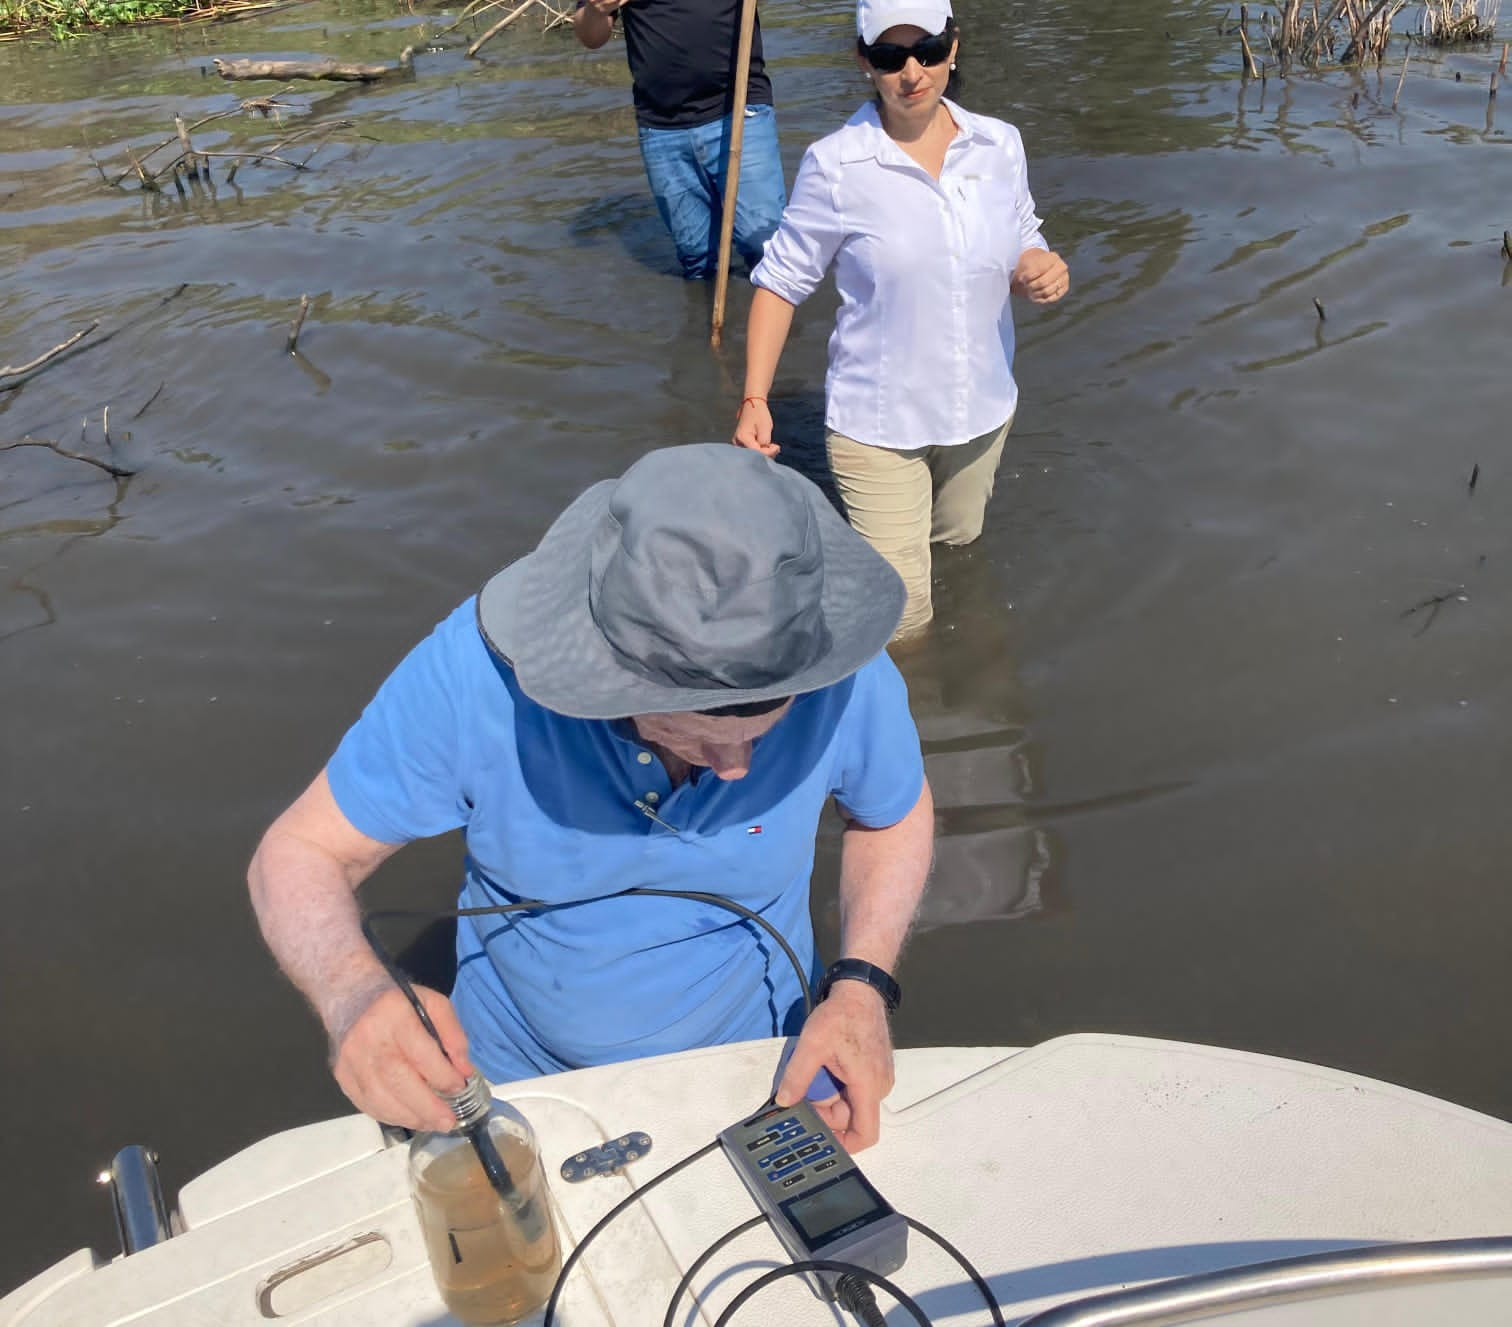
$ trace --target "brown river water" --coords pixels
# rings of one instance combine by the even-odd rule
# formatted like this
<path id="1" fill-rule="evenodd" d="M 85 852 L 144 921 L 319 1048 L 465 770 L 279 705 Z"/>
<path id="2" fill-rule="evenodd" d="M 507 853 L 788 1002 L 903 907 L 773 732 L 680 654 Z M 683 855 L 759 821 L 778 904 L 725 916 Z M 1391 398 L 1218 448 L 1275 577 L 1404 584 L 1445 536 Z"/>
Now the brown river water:
<path id="1" fill-rule="evenodd" d="M 904 967 L 899 1043 L 1015 1043 L 1093 1029 L 1225 1044 L 1348 1068 L 1512 1117 L 1510 790 L 1512 268 L 1498 252 L 1512 217 L 1512 106 L 1488 100 L 1489 50 L 1415 54 L 1393 111 L 1398 69 L 1243 83 L 1220 3 L 961 0 L 967 104 L 1020 125 L 1047 234 L 1072 265 L 1073 295 L 1053 310 L 1020 310 L 1022 407 L 981 544 L 940 561 L 933 640 L 904 660 L 941 809 L 938 876 Z M 726 438 L 739 389 L 746 285 L 737 281 L 724 353 L 707 349 L 708 290 L 681 283 L 642 178 L 621 47 L 592 53 L 524 21 L 468 62 L 432 13 L 392 0 L 317 0 L 253 22 L 0 47 L 0 363 L 21 364 L 97 318 L 110 339 L 0 396 L 0 441 L 42 437 L 102 455 L 104 409 L 126 482 L 36 448 L 0 452 L 0 649 L 5 709 L 0 801 L 0 1106 L 6 1180 L 0 1290 L 82 1244 L 113 1248 L 107 1202 L 93 1176 L 127 1142 L 160 1149 L 167 1189 L 262 1135 L 342 1111 L 315 1025 L 260 947 L 242 871 L 262 829 L 305 783 L 402 651 L 498 566 L 527 550 L 570 497 L 656 444 Z M 386 61 L 415 42 L 416 78 L 363 89 L 299 84 L 290 122 L 352 121 L 302 175 L 266 165 L 180 199 L 105 187 L 88 154 L 114 173 L 135 148 L 272 85 L 221 83 L 212 55 L 329 54 Z M 767 0 L 762 9 L 788 167 L 862 98 L 840 0 Z M 792 453 L 814 450 L 832 298 L 803 310 L 773 401 Z M 378 906 L 446 904 L 458 879 L 455 843 L 402 852 L 365 891 Z M 265 123 L 227 118 L 200 131 L 202 149 L 273 141 Z M 834 830 L 822 844 L 815 913 L 833 936 Z M 294 359 L 283 344 L 301 293 L 315 301 Z"/>

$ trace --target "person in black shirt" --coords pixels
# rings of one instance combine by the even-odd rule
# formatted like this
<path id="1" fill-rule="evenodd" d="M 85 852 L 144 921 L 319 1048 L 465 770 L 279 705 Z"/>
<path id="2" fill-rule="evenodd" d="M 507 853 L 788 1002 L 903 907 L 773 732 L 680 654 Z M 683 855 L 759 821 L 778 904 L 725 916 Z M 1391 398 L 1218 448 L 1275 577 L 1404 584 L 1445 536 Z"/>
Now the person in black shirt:
<path id="1" fill-rule="evenodd" d="M 656 204 L 675 242 L 684 277 L 703 280 L 715 273 L 732 104 L 741 0 L 579 0 L 573 27 L 582 45 L 595 50 L 610 38 L 616 18 L 622 16 L 643 159 Z M 786 199 L 770 82 L 766 74 L 758 21 L 752 49 L 733 243 L 748 266 L 754 267 L 780 221 Z"/>

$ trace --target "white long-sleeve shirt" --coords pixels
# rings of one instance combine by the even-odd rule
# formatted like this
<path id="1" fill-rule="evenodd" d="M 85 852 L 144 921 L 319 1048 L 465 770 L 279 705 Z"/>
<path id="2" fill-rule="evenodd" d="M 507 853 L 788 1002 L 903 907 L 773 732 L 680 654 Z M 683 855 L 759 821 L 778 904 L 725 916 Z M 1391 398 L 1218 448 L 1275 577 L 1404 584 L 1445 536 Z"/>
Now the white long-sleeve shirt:
<path id="1" fill-rule="evenodd" d="M 842 303 L 829 344 L 826 419 L 827 427 L 856 441 L 896 449 L 964 443 L 1001 426 L 1014 412 L 1019 394 L 1012 372 L 1015 339 L 1009 295 L 1011 277 L 1024 248 L 1048 248 L 1039 231 L 1020 132 L 1011 125 L 945 103 L 958 128 L 937 182 L 886 135 L 873 102 L 863 105 L 840 130 L 815 143 L 805 153 L 783 220 L 750 279 L 796 306 L 815 290 L 833 262 Z"/>

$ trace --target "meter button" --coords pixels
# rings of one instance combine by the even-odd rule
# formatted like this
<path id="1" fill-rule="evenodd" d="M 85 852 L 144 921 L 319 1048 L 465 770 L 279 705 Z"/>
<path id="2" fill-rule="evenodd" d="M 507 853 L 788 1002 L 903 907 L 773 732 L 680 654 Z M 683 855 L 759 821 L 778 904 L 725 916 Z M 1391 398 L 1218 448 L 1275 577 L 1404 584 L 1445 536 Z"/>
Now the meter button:
<path id="1" fill-rule="evenodd" d="M 812 1156 L 821 1150 L 821 1145 L 816 1142 L 800 1148 L 797 1150 L 796 1155 L 801 1158 L 806 1158 Z"/>
<path id="2" fill-rule="evenodd" d="M 782 1187 L 787 1188 L 791 1187 L 802 1181 L 805 1177 L 803 1172 L 798 1173 L 782 1181 Z"/>
<path id="3" fill-rule="evenodd" d="M 838 1158 L 833 1158 L 817 1163 L 813 1168 L 816 1173 L 821 1172 L 833 1167 L 838 1164 Z"/>

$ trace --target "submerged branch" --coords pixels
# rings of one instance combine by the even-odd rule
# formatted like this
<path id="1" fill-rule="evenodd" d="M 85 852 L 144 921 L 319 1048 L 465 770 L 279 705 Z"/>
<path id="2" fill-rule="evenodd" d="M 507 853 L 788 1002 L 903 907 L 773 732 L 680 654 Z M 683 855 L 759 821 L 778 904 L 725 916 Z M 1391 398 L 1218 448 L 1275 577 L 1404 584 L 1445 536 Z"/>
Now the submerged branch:
<path id="1" fill-rule="evenodd" d="M 0 443 L 0 451 L 29 447 L 37 447 L 52 451 L 61 457 L 85 463 L 118 478 L 127 478 L 137 473 L 135 469 L 128 468 L 65 448 L 55 441 L 49 440 L 25 438 L 21 440 Z"/>
<path id="2" fill-rule="evenodd" d="M 301 295 L 300 303 L 286 340 L 286 353 L 292 354 L 296 353 L 299 335 L 309 311 L 311 301 L 309 295 L 306 293 Z"/>
<path id="3" fill-rule="evenodd" d="M 1460 585 L 1449 591 L 1428 596 L 1416 604 L 1402 611 L 1400 618 L 1406 619 L 1426 610 L 1427 614 L 1414 636 L 1421 636 L 1430 629 L 1442 607 L 1449 602 L 1469 602 L 1464 586 Z"/>
<path id="4" fill-rule="evenodd" d="M 94 331 L 99 325 L 99 321 L 94 319 L 89 326 L 73 335 L 41 356 L 21 365 L 0 367 L 0 379 L 13 378 L 17 381 L 0 384 L 0 389 L 19 386 L 24 377 L 29 376 L 66 352 L 73 346 Z"/>

